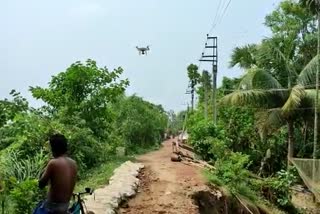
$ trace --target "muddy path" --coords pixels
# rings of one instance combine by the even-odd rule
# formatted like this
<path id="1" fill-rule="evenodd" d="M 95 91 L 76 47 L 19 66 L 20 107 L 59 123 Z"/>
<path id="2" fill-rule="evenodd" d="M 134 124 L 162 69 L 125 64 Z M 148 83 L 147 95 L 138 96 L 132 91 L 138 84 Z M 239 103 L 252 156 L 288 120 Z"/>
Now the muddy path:
<path id="1" fill-rule="evenodd" d="M 205 181 L 201 174 L 201 169 L 196 166 L 189 165 L 183 162 L 171 162 L 170 158 L 172 153 L 171 150 L 171 142 L 170 140 L 163 143 L 163 147 L 159 150 L 139 157 L 137 161 L 144 164 L 145 168 L 140 177 L 143 181 L 138 194 L 120 209 L 119 213 L 128 214 L 149 214 L 153 213 L 158 214 L 195 214 L 199 213 L 198 208 L 194 203 L 190 196 L 199 189 L 205 188 Z"/>

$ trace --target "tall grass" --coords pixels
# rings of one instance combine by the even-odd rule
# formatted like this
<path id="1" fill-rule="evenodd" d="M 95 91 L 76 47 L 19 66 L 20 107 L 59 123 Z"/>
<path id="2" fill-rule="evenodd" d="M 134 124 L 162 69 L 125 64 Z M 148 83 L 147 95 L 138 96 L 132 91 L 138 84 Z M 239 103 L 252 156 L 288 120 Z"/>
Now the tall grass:
<path id="1" fill-rule="evenodd" d="M 20 181 L 24 181 L 30 179 L 34 179 L 39 178 L 44 169 L 48 159 L 48 156 L 44 154 L 42 150 L 33 157 L 22 157 L 19 151 L 10 151 L 4 155 L 2 157 L 0 161 L 1 165 L 2 177 L 7 178 L 15 178 L 18 182 Z"/>

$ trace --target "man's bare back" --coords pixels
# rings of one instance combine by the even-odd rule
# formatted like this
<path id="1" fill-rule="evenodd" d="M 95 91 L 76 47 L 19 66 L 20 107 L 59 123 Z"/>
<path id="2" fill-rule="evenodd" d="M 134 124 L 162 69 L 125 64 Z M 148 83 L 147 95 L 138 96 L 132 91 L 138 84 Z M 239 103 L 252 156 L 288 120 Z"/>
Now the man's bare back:
<path id="1" fill-rule="evenodd" d="M 48 199 L 50 202 L 61 203 L 65 203 L 70 201 L 76 181 L 77 171 L 76 162 L 71 159 L 63 156 L 58 158 L 53 159 L 49 162 L 48 167 L 51 167 L 50 186 L 48 194 Z"/>

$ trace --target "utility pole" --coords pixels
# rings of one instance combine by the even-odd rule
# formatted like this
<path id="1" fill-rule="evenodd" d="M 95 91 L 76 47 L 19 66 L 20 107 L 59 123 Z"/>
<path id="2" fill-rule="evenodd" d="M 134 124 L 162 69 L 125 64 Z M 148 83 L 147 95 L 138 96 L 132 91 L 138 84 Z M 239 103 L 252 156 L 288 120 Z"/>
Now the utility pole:
<path id="1" fill-rule="evenodd" d="M 218 62 L 218 38 L 216 37 L 209 36 L 209 34 L 207 34 L 207 40 L 210 41 L 211 45 L 207 43 L 205 45 L 205 49 L 211 49 L 212 51 L 212 55 L 205 55 L 203 52 L 200 61 L 203 62 L 212 62 L 212 79 L 213 83 L 212 96 L 212 100 L 213 116 L 213 120 L 215 125 L 217 121 L 217 111 L 216 98 L 217 82 Z"/>

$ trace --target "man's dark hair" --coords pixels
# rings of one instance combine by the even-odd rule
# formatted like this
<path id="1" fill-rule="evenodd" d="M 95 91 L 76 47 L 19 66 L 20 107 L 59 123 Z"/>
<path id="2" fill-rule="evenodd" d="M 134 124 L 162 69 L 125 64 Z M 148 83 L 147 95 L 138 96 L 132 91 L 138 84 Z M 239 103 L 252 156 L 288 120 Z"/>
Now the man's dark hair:
<path id="1" fill-rule="evenodd" d="M 67 150 L 67 140 L 65 136 L 61 134 L 55 134 L 51 136 L 49 141 L 50 143 L 51 149 L 54 157 L 58 157 L 62 155 L 66 154 Z"/>

